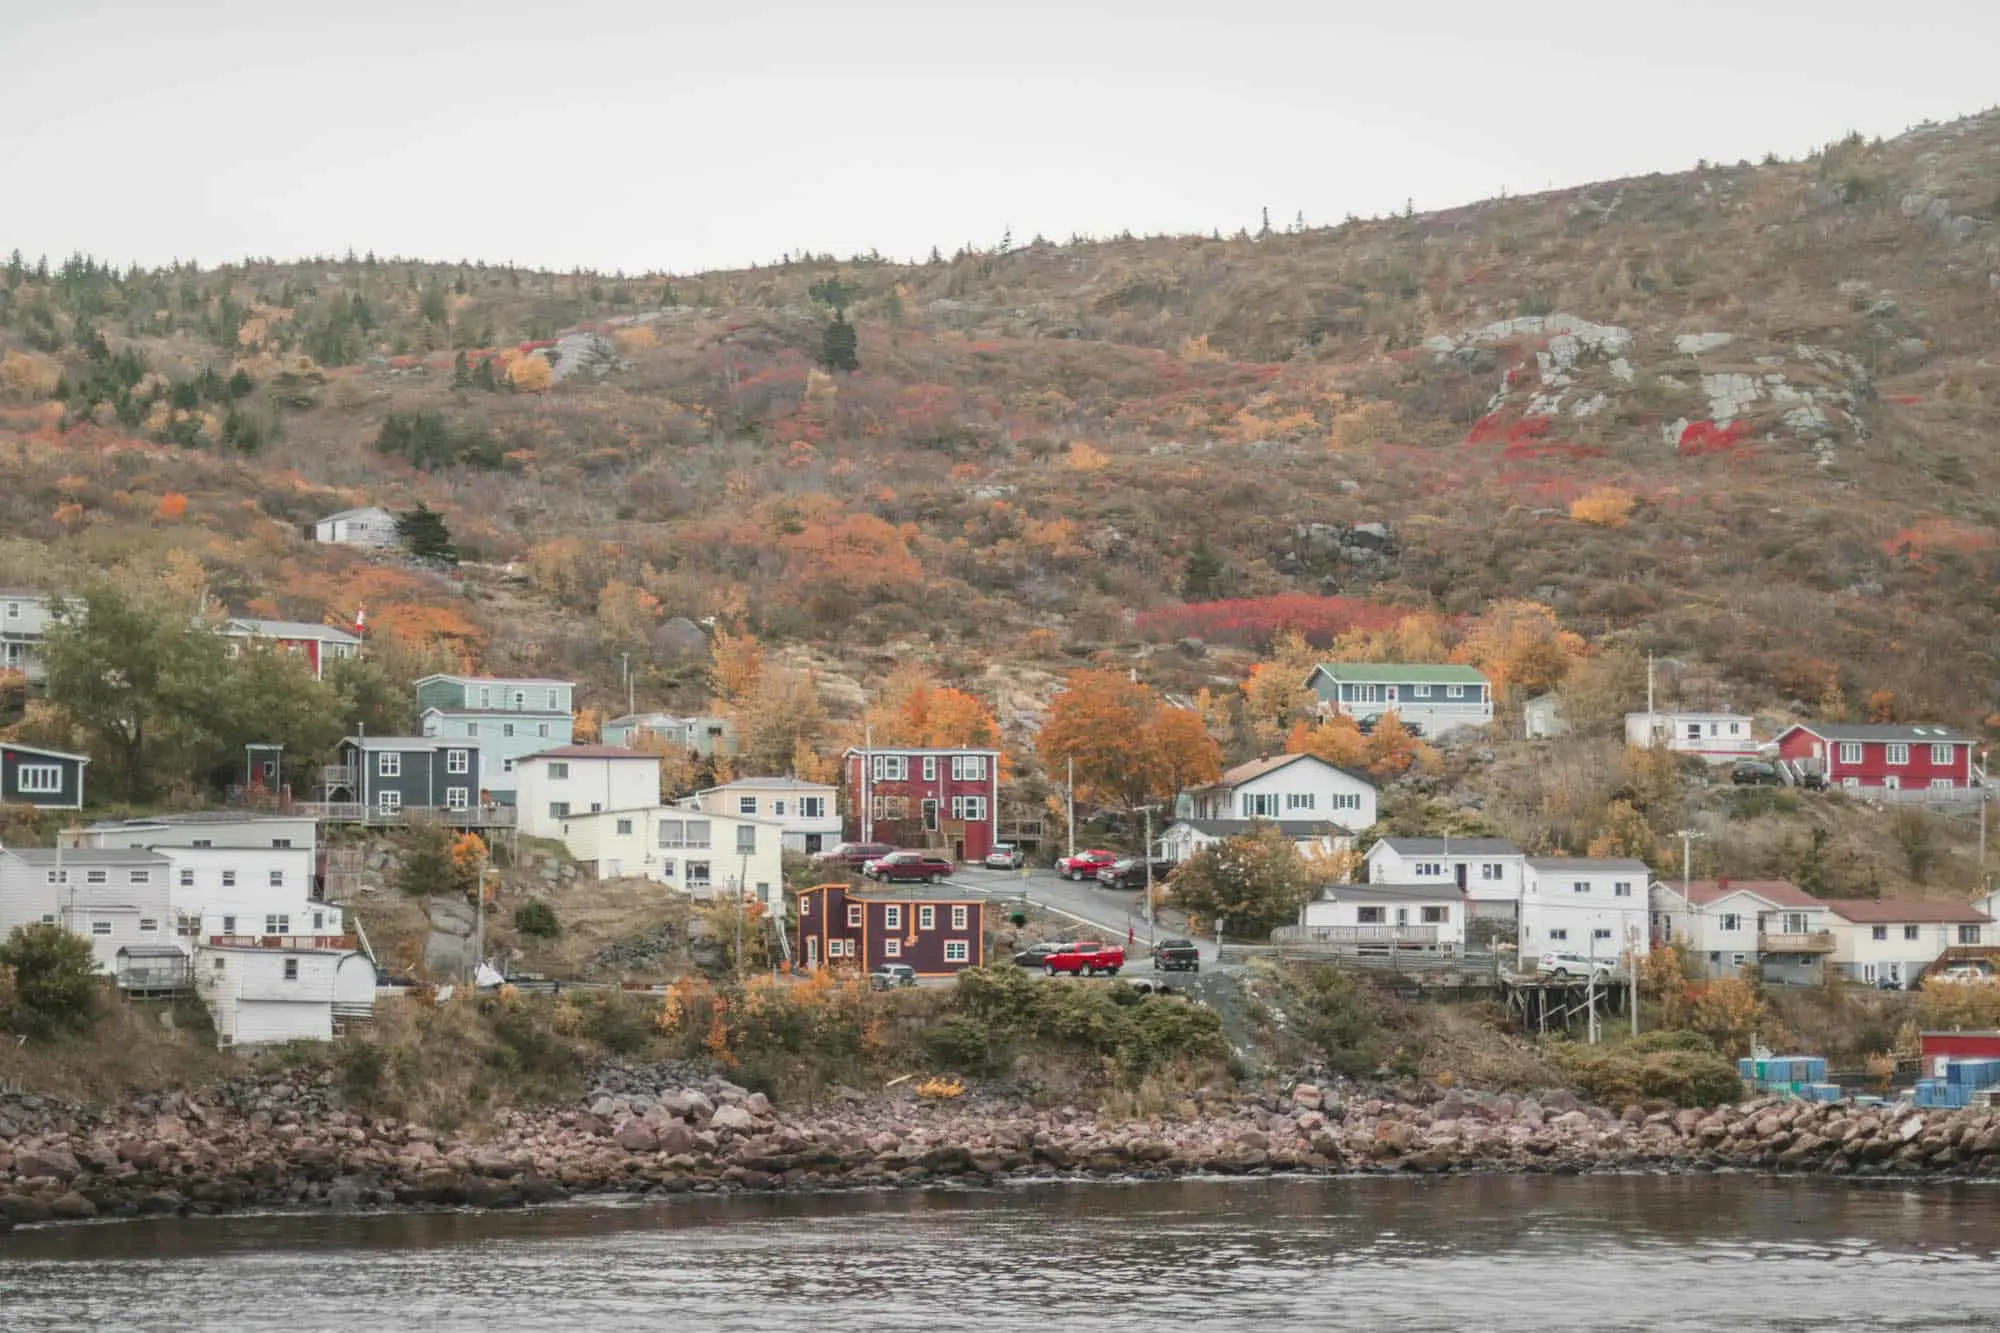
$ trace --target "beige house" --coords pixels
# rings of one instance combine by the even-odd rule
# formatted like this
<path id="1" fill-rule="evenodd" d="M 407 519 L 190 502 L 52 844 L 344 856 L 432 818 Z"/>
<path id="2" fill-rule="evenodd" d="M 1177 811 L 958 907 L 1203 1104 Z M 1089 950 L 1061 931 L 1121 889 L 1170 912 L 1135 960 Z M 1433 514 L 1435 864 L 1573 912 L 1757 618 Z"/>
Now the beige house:
<path id="1" fill-rule="evenodd" d="M 1969 903 L 1842 899 L 1825 901 L 1834 942 L 1831 964 L 1853 980 L 1872 985 L 1890 984 L 1907 989 L 1950 947 L 1976 947 L 1995 943 L 1993 919 Z"/>
<path id="2" fill-rule="evenodd" d="M 814 854 L 841 841 L 841 822 L 836 803 L 836 789 L 831 785 L 784 776 L 744 778 L 699 792 L 681 803 L 709 812 L 770 820 L 782 826 L 784 848 Z"/>
<path id="3" fill-rule="evenodd" d="M 576 861 L 591 866 L 598 878 L 646 877 L 701 900 L 727 896 L 733 892 L 756 895 L 773 913 L 783 912 L 782 828 L 773 821 L 683 807 L 654 805 L 574 815 L 560 823 L 558 834 Z"/>

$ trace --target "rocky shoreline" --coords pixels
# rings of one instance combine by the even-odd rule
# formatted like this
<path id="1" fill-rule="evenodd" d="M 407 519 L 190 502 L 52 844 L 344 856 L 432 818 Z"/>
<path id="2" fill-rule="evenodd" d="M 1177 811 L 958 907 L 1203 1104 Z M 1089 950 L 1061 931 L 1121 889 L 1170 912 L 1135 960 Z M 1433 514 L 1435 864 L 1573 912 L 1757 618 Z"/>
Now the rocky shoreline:
<path id="1" fill-rule="evenodd" d="M 1155 1179 L 1191 1175 L 1741 1170 L 1877 1178 L 2000 1176 L 2000 1114 L 1982 1111 L 1933 1112 L 1761 1100 L 1719 1110 L 1603 1110 L 1561 1092 L 1544 1098 L 1434 1090 L 1413 1101 L 1328 1085 L 1200 1097 L 1165 1116 L 1133 1123 L 991 1095 L 933 1104 L 908 1096 L 853 1097 L 816 1110 L 779 1115 L 762 1095 L 683 1069 L 612 1069 L 581 1106 L 500 1113 L 477 1134 L 450 1134 L 345 1108 L 329 1075 L 295 1074 L 240 1081 L 204 1092 L 141 1098 L 111 1114 L 67 1107 L 29 1096 L 0 1097 L 0 1227 L 62 1220 L 222 1213 L 248 1209 L 461 1206 L 516 1207 L 593 1194 L 822 1191 L 1052 1178 Z"/>

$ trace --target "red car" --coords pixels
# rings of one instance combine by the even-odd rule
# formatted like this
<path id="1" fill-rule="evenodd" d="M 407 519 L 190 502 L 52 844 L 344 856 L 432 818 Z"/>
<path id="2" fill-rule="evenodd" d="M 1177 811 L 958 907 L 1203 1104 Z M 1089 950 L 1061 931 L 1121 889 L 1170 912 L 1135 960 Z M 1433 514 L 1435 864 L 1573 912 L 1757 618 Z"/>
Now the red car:
<path id="1" fill-rule="evenodd" d="M 850 871 L 860 871 L 869 861 L 890 855 L 896 850 L 891 844 L 867 842 L 843 842 L 815 854 L 813 859 L 817 864 L 837 866 Z"/>
<path id="2" fill-rule="evenodd" d="M 899 851 L 867 862 L 863 867 L 863 874 L 872 879 L 885 882 L 925 882 L 933 884 L 940 884 L 956 869 L 953 862 L 940 856 L 918 851 Z"/>
<path id="3" fill-rule="evenodd" d="M 1099 871 L 1112 865 L 1122 858 L 1119 854 L 1108 850 L 1092 849 L 1059 859 L 1056 868 L 1063 877 L 1075 881 L 1095 879 Z"/>
<path id="4" fill-rule="evenodd" d="M 1100 973 L 1115 975 L 1123 966 L 1125 959 L 1124 949 L 1117 946 L 1107 946 L 1095 941 L 1083 941 L 1063 945 L 1049 953 L 1043 960 L 1043 969 L 1046 975 L 1071 974 L 1090 976 Z"/>

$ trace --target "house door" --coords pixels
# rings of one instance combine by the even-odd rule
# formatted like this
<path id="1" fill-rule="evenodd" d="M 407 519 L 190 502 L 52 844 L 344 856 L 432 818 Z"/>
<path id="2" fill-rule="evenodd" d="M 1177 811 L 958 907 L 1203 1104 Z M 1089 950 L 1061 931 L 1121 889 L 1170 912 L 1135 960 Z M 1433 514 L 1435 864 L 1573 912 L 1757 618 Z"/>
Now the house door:
<path id="1" fill-rule="evenodd" d="M 935 799 L 924 799 L 921 804 L 922 823 L 925 832 L 937 832 L 939 828 L 939 802 Z"/>
<path id="2" fill-rule="evenodd" d="M 965 841 L 964 837 L 955 837 L 952 841 L 952 857 L 954 861 L 962 862 L 966 860 Z"/>
<path id="3" fill-rule="evenodd" d="M 809 970 L 817 968 L 819 961 L 819 950 L 820 940 L 815 936 L 809 936 L 806 941 L 806 965 Z"/>
<path id="4" fill-rule="evenodd" d="M 1399 929 L 1408 925 L 1409 918 L 1408 909 L 1404 907 L 1397 907 L 1395 915 L 1395 924 Z"/>
<path id="5" fill-rule="evenodd" d="M 1468 886 L 1468 864 L 1460 863 L 1454 867 L 1456 886 L 1461 891 L 1465 891 Z"/>
<path id="6" fill-rule="evenodd" d="M 604 879 L 616 879 L 622 877 L 622 860 L 617 858 L 609 858 L 604 863 Z"/>

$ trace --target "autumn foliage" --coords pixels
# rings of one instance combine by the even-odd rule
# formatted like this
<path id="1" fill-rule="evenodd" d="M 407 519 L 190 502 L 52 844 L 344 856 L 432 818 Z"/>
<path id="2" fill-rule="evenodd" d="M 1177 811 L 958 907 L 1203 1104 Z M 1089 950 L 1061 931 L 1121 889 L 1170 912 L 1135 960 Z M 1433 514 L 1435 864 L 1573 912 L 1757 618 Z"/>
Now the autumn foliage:
<path id="1" fill-rule="evenodd" d="M 1071 673 L 1050 705 L 1048 719 L 1036 740 L 1037 754 L 1047 771 L 1058 774 L 1074 761 L 1078 797 L 1088 803 L 1131 809 L 1170 799 L 1179 792 L 1215 779 L 1220 773 L 1222 753 L 1197 712 L 1168 705 L 1151 688 L 1115 671 L 1082 670 Z"/>
<path id="2" fill-rule="evenodd" d="M 1257 647 L 1269 646 L 1280 634 L 1293 633 L 1322 648 L 1332 644 L 1341 635 L 1357 630 L 1379 630 L 1391 627 L 1410 614 L 1404 610 L 1355 598 L 1288 592 L 1266 597 L 1193 603 L 1141 613 L 1136 626 L 1148 636 L 1165 639 L 1192 637 Z"/>
<path id="3" fill-rule="evenodd" d="M 1578 497 L 1570 506 L 1570 516 L 1577 521 L 1607 527 L 1620 527 L 1626 524 L 1635 507 L 1635 498 L 1630 492 L 1614 486 L 1601 486 L 1593 489 Z"/>
<path id="4" fill-rule="evenodd" d="M 894 674 L 867 715 L 873 743 L 932 748 L 997 748 L 1000 740 L 998 724 L 991 711 L 979 699 L 955 688 L 938 684 L 919 667 L 906 667 Z"/>

